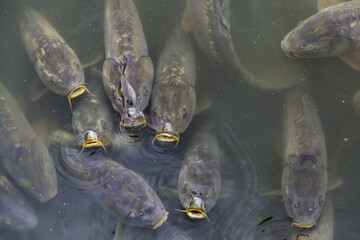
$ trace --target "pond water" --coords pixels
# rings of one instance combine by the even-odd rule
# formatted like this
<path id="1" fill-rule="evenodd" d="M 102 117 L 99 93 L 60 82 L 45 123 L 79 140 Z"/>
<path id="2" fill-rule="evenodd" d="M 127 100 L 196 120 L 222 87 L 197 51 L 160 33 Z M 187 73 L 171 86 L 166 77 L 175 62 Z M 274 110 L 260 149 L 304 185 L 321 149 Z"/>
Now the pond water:
<path id="1" fill-rule="evenodd" d="M 329 179 L 342 179 L 342 185 L 330 193 L 334 208 L 334 239 L 351 240 L 359 238 L 360 234 L 360 188 L 359 168 L 360 121 L 353 109 L 352 100 L 355 93 L 360 90 L 360 74 L 336 57 L 310 60 L 287 58 L 280 49 L 280 41 L 298 22 L 317 12 L 316 1 L 308 0 L 298 1 L 294 0 L 252 1 L 239 0 L 231 2 L 231 21 L 232 35 L 237 53 L 243 64 L 258 80 L 250 86 L 241 74 L 232 72 L 213 64 L 194 43 L 197 62 L 197 96 L 209 96 L 212 104 L 211 108 L 196 116 L 182 137 L 179 145 L 175 150 L 165 153 L 156 151 L 151 143 L 154 133 L 148 132 L 135 144 L 128 143 L 105 153 L 113 159 L 143 176 L 159 195 L 169 213 L 169 219 L 159 228 L 154 230 L 125 226 L 121 227 L 120 239 L 171 239 L 169 233 L 177 232 L 191 239 L 288 239 L 291 221 L 287 215 L 281 197 L 264 197 L 263 193 L 280 189 L 280 182 L 282 167 L 281 144 L 284 97 L 287 88 L 299 83 L 307 85 L 317 107 L 325 135 L 329 166 Z M 0 79 L 18 102 L 30 122 L 44 116 L 55 118 L 62 129 L 71 130 L 71 112 L 66 98 L 48 93 L 36 102 L 30 102 L 29 95 L 39 80 L 21 42 L 18 18 L 23 9 L 30 7 L 41 13 L 57 30 L 74 50 L 82 63 L 89 62 L 104 51 L 103 20 L 104 1 L 94 0 L 1 0 L 0 7 Z M 25 232 L 17 232 L 0 227 L 0 239 L 32 239 L 37 240 L 78 239 L 114 239 L 117 223 L 99 205 L 71 183 L 62 172 L 58 169 L 58 195 L 46 203 L 40 203 L 30 197 L 26 198 L 35 208 L 40 223 L 33 230 Z M 165 192 L 163 187 L 177 188 L 177 179 L 188 142 L 199 127 L 209 122 L 213 122 L 221 153 L 222 187 L 230 191 L 230 196 L 219 199 L 213 210 L 208 214 L 209 220 L 194 221 L 174 209 L 182 209 L 179 199 Z M 165 0 L 134 0 L 142 22 L 150 55 L 155 66 L 167 39 L 181 19 L 185 1 Z M 261 221 L 270 217 L 270 221 L 260 225 Z M 102 69 L 102 61 L 94 66 Z M 55 163 L 57 157 L 56 153 L 52 153 Z"/>

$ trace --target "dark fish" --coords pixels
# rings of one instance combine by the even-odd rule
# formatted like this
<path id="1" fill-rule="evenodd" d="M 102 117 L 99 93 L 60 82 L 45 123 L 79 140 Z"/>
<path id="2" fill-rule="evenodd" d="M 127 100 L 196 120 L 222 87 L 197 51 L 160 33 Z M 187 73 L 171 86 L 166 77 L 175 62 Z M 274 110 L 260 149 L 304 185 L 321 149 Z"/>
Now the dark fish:
<path id="1" fill-rule="evenodd" d="M 214 207 L 220 194 L 221 184 L 220 165 L 219 152 L 216 138 L 209 130 L 204 128 L 202 131 L 193 136 L 186 151 L 183 164 L 178 179 L 178 192 L 180 200 L 188 216 L 192 218 L 203 218 L 207 217 L 207 213 Z"/>
<path id="2" fill-rule="evenodd" d="M 304 21 L 299 23 L 297 27 L 287 34 L 281 43 L 281 47 L 285 54 L 290 57 L 309 58 L 314 58 L 334 56 L 340 56 L 348 53 L 360 47 L 360 37 L 359 33 L 360 29 L 360 1 L 350 1 L 326 8 L 310 17 Z"/>
<path id="3" fill-rule="evenodd" d="M 88 186 L 87 193 L 91 196 L 112 216 L 123 223 L 134 226 L 152 228 L 154 229 L 160 226 L 166 221 L 168 214 L 159 198 L 155 192 L 141 176 L 103 155 L 86 150 L 82 153 L 79 153 L 78 149 L 65 146 L 61 147 L 61 154 L 60 163 L 69 175 L 76 180 L 74 184 L 79 184 Z"/>
<path id="4" fill-rule="evenodd" d="M 227 65 L 243 74 L 246 80 L 250 83 L 256 81 L 254 76 L 245 69 L 235 51 L 230 27 L 230 0 L 186 0 L 186 8 L 183 21 L 183 27 L 186 31 L 189 27 L 193 32 L 198 45 L 209 57 L 212 61 L 218 64 Z M 190 26 L 186 26 L 188 20 Z"/>
<path id="5" fill-rule="evenodd" d="M 46 147 L 40 138 L 36 134 L 19 108 L 16 103 L 3 84 L 0 81 L 0 137 L 1 141 L 0 148 L 0 153 L 4 165 L 7 170 L 20 187 L 30 195 L 42 202 L 44 202 L 54 197 L 57 193 L 57 179 L 53 161 Z"/>
<path id="6" fill-rule="evenodd" d="M 25 48 L 30 59 L 34 66 L 37 73 L 41 80 L 48 89 L 59 95 L 67 97 L 71 106 L 70 100 L 82 94 L 87 90 L 84 84 L 85 82 L 83 68 L 76 54 L 59 34 L 40 14 L 33 10 L 29 9 L 25 11 L 25 19 L 21 24 L 21 34 Z"/>
<path id="7" fill-rule="evenodd" d="M 155 139 L 161 142 L 174 142 L 178 143 L 180 138 L 180 134 L 185 131 L 194 116 L 196 105 L 196 94 L 195 90 L 196 76 L 196 64 L 194 55 L 189 37 L 183 31 L 175 31 L 168 40 L 160 57 L 156 71 L 156 75 L 154 83 L 150 106 L 151 114 L 151 126 L 156 132 Z"/>
<path id="8" fill-rule="evenodd" d="M 84 148 L 97 147 L 103 147 L 105 150 L 105 146 L 111 144 L 115 133 L 115 129 L 113 115 L 113 111 L 104 91 L 102 81 L 102 76 L 101 72 L 94 69 L 92 69 L 88 79 L 89 88 L 94 95 L 89 94 L 83 97 L 79 103 L 74 106 L 72 120 L 72 125 L 77 144 Z"/>
<path id="9" fill-rule="evenodd" d="M 326 198 L 327 184 L 327 156 L 324 136 L 317 110 L 310 96 L 301 89 L 293 89 L 288 92 L 286 98 L 286 103 L 284 115 L 283 142 L 283 160 L 282 185 L 282 197 L 288 214 L 293 220 L 293 224 L 299 227 L 309 228 L 316 224 L 317 219 L 319 218 L 324 208 Z"/>
<path id="10" fill-rule="evenodd" d="M 0 224 L 19 231 L 24 230 L 29 230 L 34 228 L 38 223 L 38 219 L 34 211 L 30 205 L 26 202 L 25 198 L 20 191 L 15 188 L 8 180 L 5 176 L 0 173 Z"/>
<path id="11" fill-rule="evenodd" d="M 103 79 L 105 90 L 115 110 L 120 113 L 122 117 L 119 129 L 123 126 L 128 130 L 143 128 L 146 124 L 146 120 L 143 111 L 149 103 L 153 83 L 154 71 L 153 64 L 147 50 L 147 45 L 138 13 L 132 0 L 105 0 L 105 12 L 104 27 L 105 41 L 106 59 L 103 66 Z"/>
<path id="12" fill-rule="evenodd" d="M 333 240 L 334 222 L 333 211 L 333 207 L 332 200 L 328 199 L 325 205 L 324 211 L 323 212 L 317 224 L 313 227 L 309 229 L 303 228 L 301 229 L 297 228 L 293 228 L 290 230 L 291 234 L 289 240 Z"/>

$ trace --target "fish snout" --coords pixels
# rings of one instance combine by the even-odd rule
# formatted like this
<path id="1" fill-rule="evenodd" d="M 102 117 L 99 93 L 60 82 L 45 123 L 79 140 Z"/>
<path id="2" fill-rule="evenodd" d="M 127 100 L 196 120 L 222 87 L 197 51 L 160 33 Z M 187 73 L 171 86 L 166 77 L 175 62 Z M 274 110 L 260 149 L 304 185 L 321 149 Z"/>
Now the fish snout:
<path id="1" fill-rule="evenodd" d="M 196 219 L 200 219 L 207 218 L 207 216 L 204 203 L 202 199 L 198 197 L 193 197 L 190 201 L 190 203 L 188 209 L 186 210 L 186 214 L 191 218 Z"/>
<path id="2" fill-rule="evenodd" d="M 145 116 L 142 111 L 136 110 L 129 110 L 128 113 L 123 115 L 120 122 L 120 131 L 124 132 L 122 131 L 124 130 L 125 132 L 134 133 L 141 132 L 146 126 L 146 120 Z"/>
<path id="3" fill-rule="evenodd" d="M 82 151 L 86 148 L 99 147 L 101 147 L 106 151 L 105 147 L 102 142 L 98 139 L 98 137 L 97 133 L 91 130 L 89 131 L 87 131 L 84 135 L 84 142 L 83 146 Z"/>
<path id="4" fill-rule="evenodd" d="M 286 56 L 290 58 L 295 59 L 296 57 L 293 50 L 292 51 L 292 46 L 291 41 L 288 41 L 286 37 L 284 38 L 286 39 L 282 40 L 281 44 L 281 48 L 283 52 Z"/>

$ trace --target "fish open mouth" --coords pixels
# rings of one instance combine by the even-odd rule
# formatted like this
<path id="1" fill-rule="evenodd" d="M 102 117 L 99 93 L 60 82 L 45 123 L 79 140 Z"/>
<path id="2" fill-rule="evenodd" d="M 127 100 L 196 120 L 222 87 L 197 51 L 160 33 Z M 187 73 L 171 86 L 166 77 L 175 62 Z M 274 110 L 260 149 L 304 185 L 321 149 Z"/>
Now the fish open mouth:
<path id="1" fill-rule="evenodd" d="M 299 223 L 295 221 L 293 221 L 292 224 L 292 226 L 295 226 L 301 228 L 311 228 L 316 225 L 316 222 L 308 224 L 309 225 L 304 225 Z"/>
<path id="2" fill-rule="evenodd" d="M 167 220 L 168 216 L 168 212 L 166 211 L 165 212 L 165 213 L 164 217 L 152 228 L 155 229 L 159 227 Z"/>
<path id="3" fill-rule="evenodd" d="M 178 211 L 183 212 L 185 212 L 190 218 L 197 219 L 201 219 L 205 218 L 209 220 L 207 216 L 203 200 L 201 198 L 197 197 L 193 197 L 190 201 L 188 209 L 184 210 L 175 209 Z"/>
<path id="4" fill-rule="evenodd" d="M 83 147 L 81 151 L 82 152 L 85 148 L 100 147 L 101 147 L 106 151 L 105 147 L 101 141 L 99 140 L 98 139 L 96 132 L 92 131 L 89 131 L 85 133 L 84 138 L 84 142 Z"/>
<path id="5" fill-rule="evenodd" d="M 75 98 L 83 94 L 85 91 L 92 95 L 90 91 L 88 90 L 84 84 L 80 84 L 82 85 L 79 85 L 70 91 L 67 95 L 67 96 L 69 102 L 71 110 L 72 108 L 71 99 Z"/>
<path id="6" fill-rule="evenodd" d="M 157 132 L 152 142 L 153 144 L 155 140 L 162 142 L 176 142 L 175 148 L 178 145 L 180 137 L 179 134 L 173 132 L 163 131 L 159 131 L 161 132 Z"/>
<path id="7" fill-rule="evenodd" d="M 123 127 L 127 129 L 140 129 L 145 127 L 146 125 L 146 120 L 144 116 L 142 115 L 138 117 L 132 117 L 126 116 L 124 115 L 121 120 L 120 125 L 120 129 Z"/>

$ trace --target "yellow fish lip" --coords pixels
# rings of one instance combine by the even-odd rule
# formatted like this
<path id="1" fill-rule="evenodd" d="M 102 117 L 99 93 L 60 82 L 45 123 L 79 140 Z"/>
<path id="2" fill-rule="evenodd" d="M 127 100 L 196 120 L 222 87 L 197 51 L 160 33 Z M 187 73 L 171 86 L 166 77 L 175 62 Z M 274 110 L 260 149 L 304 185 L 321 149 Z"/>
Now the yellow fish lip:
<path id="1" fill-rule="evenodd" d="M 152 228 L 155 229 L 159 227 L 167 220 L 168 216 L 169 213 L 166 211 L 165 212 L 164 217 Z"/>
<path id="2" fill-rule="evenodd" d="M 301 228 L 311 228 L 316 225 L 316 222 L 308 224 L 309 225 L 304 225 L 297 222 L 293 220 L 292 225 L 293 226 L 295 226 Z"/>
<path id="3" fill-rule="evenodd" d="M 155 139 L 161 142 L 176 142 L 176 144 L 174 148 L 178 145 L 180 139 L 180 135 L 176 133 L 172 132 L 164 131 L 161 131 L 157 132 L 152 142 L 152 144 L 154 143 Z"/>
<path id="4" fill-rule="evenodd" d="M 205 213 L 204 209 L 192 208 L 190 208 L 186 210 L 186 214 L 191 218 L 200 219 L 207 218 L 207 214 Z"/>
<path id="5" fill-rule="evenodd" d="M 121 121 L 120 122 L 120 129 L 122 129 L 122 127 L 129 128 L 138 128 L 140 129 L 146 127 L 147 123 L 145 117 L 140 117 L 133 120 L 135 121 L 125 121 L 130 119 L 129 118 L 122 117 Z"/>
<path id="6" fill-rule="evenodd" d="M 73 99 L 81 95 L 86 91 L 87 92 L 91 95 L 92 95 L 90 91 L 88 90 L 84 84 L 81 84 L 79 85 L 70 91 L 67 95 L 68 100 L 70 105 L 71 110 L 72 108 L 71 99 Z"/>
<path id="7" fill-rule="evenodd" d="M 81 152 L 86 148 L 98 147 L 102 147 L 106 153 L 106 149 L 102 142 L 98 140 L 87 140 L 89 141 L 85 141 L 83 145 L 83 147 L 81 151 Z"/>
<path id="8" fill-rule="evenodd" d="M 189 208 L 185 210 L 176 209 L 174 210 L 181 212 L 185 212 L 190 218 L 197 219 L 203 219 L 205 218 L 209 220 L 206 213 L 204 209 L 200 208 Z"/>

